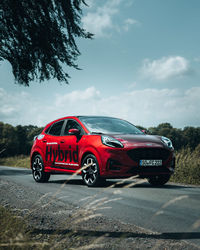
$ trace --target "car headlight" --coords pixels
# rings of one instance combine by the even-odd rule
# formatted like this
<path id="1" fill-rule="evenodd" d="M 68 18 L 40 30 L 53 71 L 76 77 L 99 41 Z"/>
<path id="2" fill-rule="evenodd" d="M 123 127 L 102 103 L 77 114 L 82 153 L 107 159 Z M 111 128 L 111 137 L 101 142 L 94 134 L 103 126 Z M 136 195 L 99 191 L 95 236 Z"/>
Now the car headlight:
<path id="1" fill-rule="evenodd" d="M 101 136 L 102 142 L 104 145 L 115 148 L 123 148 L 123 144 L 121 142 L 114 138 L 109 136 Z"/>
<path id="2" fill-rule="evenodd" d="M 170 148 L 172 149 L 173 147 L 172 142 L 169 138 L 162 136 L 161 138 L 164 143 Z"/>

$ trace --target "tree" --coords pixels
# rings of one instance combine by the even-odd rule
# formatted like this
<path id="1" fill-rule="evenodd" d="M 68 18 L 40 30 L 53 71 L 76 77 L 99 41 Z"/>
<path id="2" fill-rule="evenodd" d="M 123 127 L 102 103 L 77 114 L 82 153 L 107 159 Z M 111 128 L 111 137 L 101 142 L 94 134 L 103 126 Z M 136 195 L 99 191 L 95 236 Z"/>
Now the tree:
<path id="1" fill-rule="evenodd" d="M 11 156 L 16 155 L 18 154 L 18 150 L 19 144 L 17 135 L 15 127 L 9 124 L 5 124 L 1 122 L 0 123 L 0 152 L 3 151 L 3 152 L 0 156 L 0 157 L 5 156 Z"/>
<path id="2" fill-rule="evenodd" d="M 66 71 L 66 66 L 72 67 L 79 69 L 77 64 L 75 62 L 80 54 L 80 52 L 74 39 L 78 37 L 87 38 L 92 38 L 92 34 L 87 32 L 80 26 L 82 13 L 81 4 L 87 4 L 82 0 L 39 0 L 35 1 L 25 0 L 0 0 L 0 60 L 6 60 L 10 62 L 16 82 L 24 85 L 29 86 L 30 81 L 37 80 L 41 81 L 48 80 L 52 78 L 57 78 L 58 81 L 63 81 L 67 83 L 69 76 Z"/>
<path id="3" fill-rule="evenodd" d="M 27 145 L 27 152 L 30 153 L 31 148 L 33 144 L 34 137 L 40 134 L 44 128 L 45 127 L 40 127 L 29 125 L 28 126 L 24 126 L 26 127 L 27 135 L 26 141 Z"/>
<path id="4" fill-rule="evenodd" d="M 30 149 L 28 153 L 27 146 L 28 148 L 27 141 L 27 136 L 26 127 L 24 126 L 19 125 L 15 127 L 18 143 L 18 149 L 16 150 L 17 152 L 15 153 L 20 154 L 21 154 L 25 155 L 29 153 L 30 151 Z"/>
<path id="5" fill-rule="evenodd" d="M 186 144 L 186 146 L 191 147 L 189 148 L 195 149 L 195 146 L 196 148 L 199 143 L 200 145 L 200 127 L 195 128 L 193 127 L 185 127 L 183 131 L 184 140 Z"/>

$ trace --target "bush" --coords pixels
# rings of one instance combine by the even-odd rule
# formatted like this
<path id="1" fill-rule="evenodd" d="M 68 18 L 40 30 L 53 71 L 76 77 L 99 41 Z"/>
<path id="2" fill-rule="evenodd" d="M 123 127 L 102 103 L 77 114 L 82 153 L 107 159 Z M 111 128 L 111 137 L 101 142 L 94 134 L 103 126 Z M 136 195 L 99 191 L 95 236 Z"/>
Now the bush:
<path id="1" fill-rule="evenodd" d="M 171 177 L 171 181 L 188 184 L 196 184 L 200 185 L 200 143 L 193 151 L 189 148 L 184 148 L 177 152 L 176 155 L 176 167 L 174 175 Z"/>

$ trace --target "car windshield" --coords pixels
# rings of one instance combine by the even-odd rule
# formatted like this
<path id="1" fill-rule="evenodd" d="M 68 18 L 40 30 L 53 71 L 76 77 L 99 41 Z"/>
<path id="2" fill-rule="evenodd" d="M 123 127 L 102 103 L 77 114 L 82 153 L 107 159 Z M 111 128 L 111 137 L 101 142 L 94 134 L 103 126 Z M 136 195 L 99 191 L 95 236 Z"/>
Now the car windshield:
<path id="1" fill-rule="evenodd" d="M 79 117 L 80 120 L 90 132 L 90 133 L 109 134 L 143 134 L 143 132 L 130 123 L 124 120 L 119 119 L 115 118 L 105 117 Z"/>

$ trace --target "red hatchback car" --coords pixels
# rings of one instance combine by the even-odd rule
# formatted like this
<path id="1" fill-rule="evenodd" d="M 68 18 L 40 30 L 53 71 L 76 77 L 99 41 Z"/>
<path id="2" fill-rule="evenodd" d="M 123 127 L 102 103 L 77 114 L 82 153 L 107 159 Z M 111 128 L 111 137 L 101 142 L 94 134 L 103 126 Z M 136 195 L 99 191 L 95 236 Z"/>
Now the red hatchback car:
<path id="1" fill-rule="evenodd" d="M 103 180 L 114 178 L 124 178 L 136 175 L 142 178 L 147 178 L 152 185 L 163 185 L 169 180 L 172 173 L 174 172 L 175 164 L 174 150 L 171 141 L 165 137 L 153 135 L 148 135 L 130 123 L 124 120 L 110 117 L 94 116 L 72 116 L 62 118 L 49 123 L 44 129 L 41 134 L 36 137 L 31 152 L 31 165 L 33 176 L 36 182 L 47 182 L 51 174 L 60 173 L 74 173 L 78 171 L 82 176 L 84 183 L 88 186 L 96 186 Z"/>

